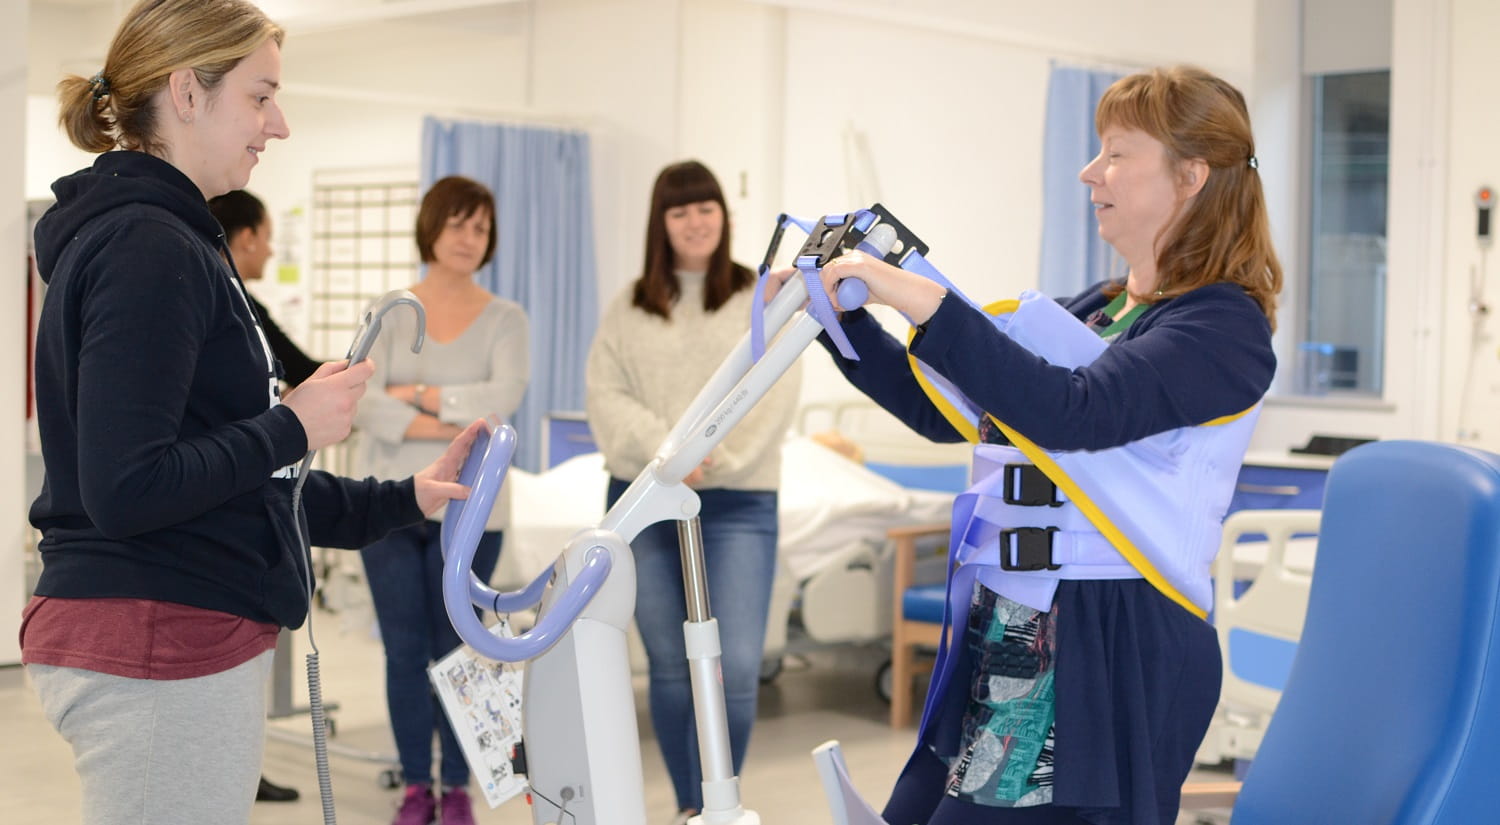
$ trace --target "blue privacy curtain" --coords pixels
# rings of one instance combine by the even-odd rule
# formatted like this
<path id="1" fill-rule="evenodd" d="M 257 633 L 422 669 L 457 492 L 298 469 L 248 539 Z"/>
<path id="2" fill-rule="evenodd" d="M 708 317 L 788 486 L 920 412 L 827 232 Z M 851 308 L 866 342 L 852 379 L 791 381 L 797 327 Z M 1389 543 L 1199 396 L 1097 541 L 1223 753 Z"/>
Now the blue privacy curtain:
<path id="1" fill-rule="evenodd" d="M 530 318 L 531 377 L 529 388 L 512 422 L 519 435 L 515 465 L 534 472 L 539 470 L 541 419 L 550 410 L 582 410 L 584 403 L 584 363 L 597 321 L 597 284 L 591 202 L 589 139 L 583 131 L 444 120 L 428 117 L 423 124 L 421 187 L 424 193 L 437 179 L 455 174 L 472 178 L 491 188 L 497 203 L 497 241 L 494 259 L 475 276 L 479 283 L 497 295 L 520 303 Z"/>
<path id="2" fill-rule="evenodd" d="M 1039 279 L 1039 291 L 1056 298 L 1074 296 L 1090 284 L 1124 272 L 1111 272 L 1115 253 L 1098 236 L 1087 187 L 1080 182 L 1077 175 L 1101 149 L 1094 123 L 1095 108 L 1104 91 L 1122 74 L 1053 64 L 1050 74 L 1044 137 L 1043 201 L 1044 207 Z"/>

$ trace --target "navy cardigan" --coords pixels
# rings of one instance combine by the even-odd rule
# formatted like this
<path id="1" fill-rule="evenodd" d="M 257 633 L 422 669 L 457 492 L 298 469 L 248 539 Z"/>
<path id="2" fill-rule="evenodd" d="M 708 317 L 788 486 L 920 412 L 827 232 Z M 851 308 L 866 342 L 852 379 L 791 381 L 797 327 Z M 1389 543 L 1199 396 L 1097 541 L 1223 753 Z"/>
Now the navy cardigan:
<path id="1" fill-rule="evenodd" d="M 1254 300 L 1239 286 L 1219 282 L 1152 305 L 1091 364 L 1075 369 L 1053 366 L 1004 335 L 982 313 L 950 293 L 911 343 L 910 352 L 950 381 L 972 401 L 1046 450 L 1096 450 L 1123 445 L 1147 436 L 1241 412 L 1262 400 L 1276 369 L 1269 322 Z M 934 441 L 960 441 L 961 437 L 927 399 L 906 362 L 907 349 L 862 309 L 844 313 L 842 324 L 861 361 L 840 358 L 826 333 L 819 338 L 849 381 L 920 434 Z M 1061 304 L 1081 319 L 1107 305 L 1102 282 Z"/>

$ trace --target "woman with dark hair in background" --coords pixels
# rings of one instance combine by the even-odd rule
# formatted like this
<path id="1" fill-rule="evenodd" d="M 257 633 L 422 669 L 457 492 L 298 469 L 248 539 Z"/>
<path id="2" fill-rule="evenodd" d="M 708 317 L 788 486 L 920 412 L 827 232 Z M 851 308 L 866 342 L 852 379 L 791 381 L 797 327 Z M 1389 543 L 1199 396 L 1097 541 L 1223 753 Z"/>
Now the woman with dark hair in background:
<path id="1" fill-rule="evenodd" d="M 271 220 L 261 199 L 243 190 L 236 190 L 209 199 L 209 207 L 215 218 L 224 229 L 225 241 L 230 251 L 231 260 L 243 281 L 261 280 L 266 263 L 273 256 Z M 320 364 L 307 356 L 274 321 L 265 306 L 247 289 L 245 294 L 260 323 L 278 365 L 278 374 L 284 382 L 294 386 L 303 382 L 315 372 Z M 255 801 L 295 801 L 301 795 L 295 788 L 275 784 L 261 775 Z"/>
<path id="2" fill-rule="evenodd" d="M 247 191 L 235 190 L 213 198 L 209 202 L 210 209 L 223 228 L 232 260 L 242 279 L 249 281 L 263 279 L 265 266 L 274 253 L 272 242 L 273 228 L 269 213 L 261 200 Z M 273 353 L 282 368 L 282 379 L 292 386 L 302 383 L 315 372 L 320 363 L 306 355 L 274 321 L 265 307 L 247 290 L 246 295 L 259 319 Z"/>
<path id="3" fill-rule="evenodd" d="M 587 417 L 609 472 L 608 504 L 612 505 L 644 467 L 693 398 L 748 330 L 754 274 L 730 259 L 730 230 L 724 194 L 711 172 L 696 161 L 668 165 L 657 177 L 651 200 L 643 272 L 606 310 L 589 353 L 586 373 Z M 780 448 L 795 409 L 800 371 L 793 368 L 684 481 L 698 491 L 710 600 L 722 640 L 722 670 L 734 770 L 741 771 L 756 711 L 759 674 L 776 560 Z M 683 630 L 686 608 L 676 526 L 661 522 L 646 529 L 632 542 L 637 576 L 636 622 L 649 659 L 651 720 L 675 789 L 680 821 L 702 809 L 701 769 Z"/>
<path id="4" fill-rule="evenodd" d="M 422 198 L 416 225 L 416 242 L 427 274 L 411 288 L 426 311 L 426 344 L 418 355 L 404 345 L 416 333 L 409 313 L 385 320 L 389 328 L 371 354 L 377 364 L 371 383 L 384 391 L 365 396 L 356 415 L 361 470 L 380 478 L 398 478 L 433 459 L 466 422 L 480 416 L 503 422 L 519 408 L 529 379 L 529 322 L 520 305 L 491 294 L 474 277 L 492 258 L 496 245 L 496 204 L 487 187 L 466 177 L 452 176 L 438 180 Z M 465 825 L 474 821 L 467 787 L 471 772 L 428 678 L 427 667 L 462 643 L 446 614 L 441 587 L 442 554 L 440 512 L 427 521 L 395 531 L 361 551 L 386 654 L 386 691 L 390 719 L 405 782 L 405 792 L 393 825 L 426 825 L 440 808 L 444 825 Z M 502 488 L 474 556 L 473 572 L 486 582 L 495 570 L 509 513 L 507 491 Z M 432 797 L 432 738 L 436 731 L 441 746 L 441 799 Z"/>

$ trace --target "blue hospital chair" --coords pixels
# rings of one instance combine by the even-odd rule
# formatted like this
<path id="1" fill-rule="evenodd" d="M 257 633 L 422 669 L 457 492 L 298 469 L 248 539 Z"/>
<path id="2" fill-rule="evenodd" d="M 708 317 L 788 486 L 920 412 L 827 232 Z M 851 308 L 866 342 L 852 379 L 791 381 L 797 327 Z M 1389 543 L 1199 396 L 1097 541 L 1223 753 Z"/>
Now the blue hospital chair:
<path id="1" fill-rule="evenodd" d="M 1237 799 L 1218 782 L 1197 793 L 1192 782 L 1183 790 L 1185 808 L 1211 807 L 1233 797 L 1233 825 L 1468 825 L 1500 821 L 1500 626 L 1500 456 L 1473 449 L 1427 442 L 1389 441 L 1360 446 L 1344 455 L 1330 471 L 1305 625 L 1282 697 Z M 818 758 L 837 824 L 879 825 L 878 814 L 857 804 L 835 745 L 822 747 Z"/>
<path id="2" fill-rule="evenodd" d="M 1364 825 L 1467 825 L 1500 820 L 1500 692 L 1500 491 L 1500 456 L 1453 445 L 1395 440 L 1360 446 L 1343 456 L 1330 472 L 1305 625 L 1284 692 L 1233 808 L 1234 825 L 1310 825 L 1337 822 Z"/>

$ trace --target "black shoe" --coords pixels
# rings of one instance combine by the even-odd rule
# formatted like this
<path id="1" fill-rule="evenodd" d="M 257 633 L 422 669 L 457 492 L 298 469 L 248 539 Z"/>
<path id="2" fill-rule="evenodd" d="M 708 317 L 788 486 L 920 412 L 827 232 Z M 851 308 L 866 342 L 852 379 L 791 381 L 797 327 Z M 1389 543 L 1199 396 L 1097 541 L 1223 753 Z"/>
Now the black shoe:
<path id="1" fill-rule="evenodd" d="M 281 786 L 271 783 L 263 775 L 260 779 L 255 801 L 289 802 L 297 800 L 301 794 L 294 788 Z"/>

